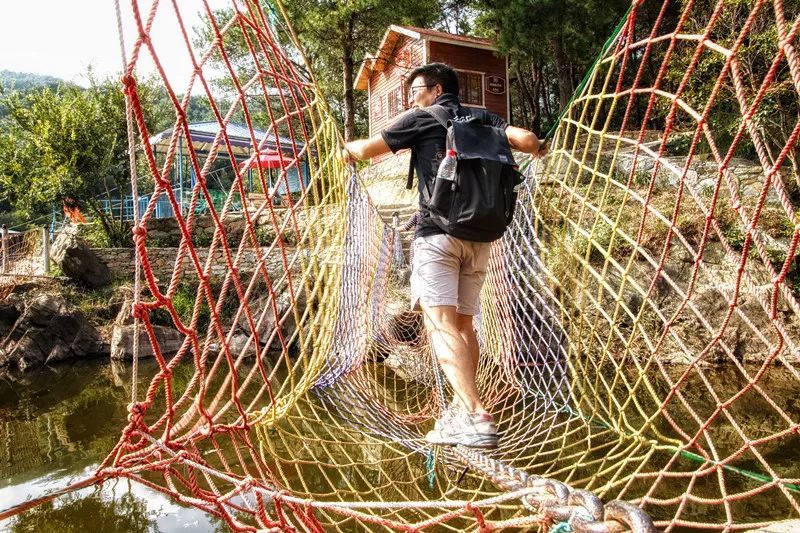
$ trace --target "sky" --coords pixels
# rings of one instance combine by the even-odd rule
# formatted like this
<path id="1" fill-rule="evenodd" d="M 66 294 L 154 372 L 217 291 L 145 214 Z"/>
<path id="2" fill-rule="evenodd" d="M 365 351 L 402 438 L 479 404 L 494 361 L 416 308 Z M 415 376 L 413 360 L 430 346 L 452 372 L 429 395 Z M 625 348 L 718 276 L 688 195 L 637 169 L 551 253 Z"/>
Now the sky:
<path id="1" fill-rule="evenodd" d="M 97 77 L 106 77 L 120 72 L 122 64 L 114 0 L 15 0 L 3 2 L 3 15 L 0 19 L 0 70 L 52 75 L 82 85 L 87 85 L 86 70 L 91 66 Z M 171 0 L 160 0 L 157 7 L 151 37 L 170 82 L 179 92 L 183 92 L 191 74 L 189 55 L 181 34 Z M 130 55 L 136 32 L 130 0 L 119 0 L 122 15 L 126 52 Z M 200 0 L 177 0 L 188 31 L 200 21 L 199 11 L 204 7 Z M 137 74 L 148 74 L 154 71 L 153 60 L 144 53 L 137 63 Z M 147 17 L 153 0 L 132 0 L 137 2 L 143 18 Z M 209 5 L 214 9 L 230 4 L 230 0 L 209 0 Z"/>

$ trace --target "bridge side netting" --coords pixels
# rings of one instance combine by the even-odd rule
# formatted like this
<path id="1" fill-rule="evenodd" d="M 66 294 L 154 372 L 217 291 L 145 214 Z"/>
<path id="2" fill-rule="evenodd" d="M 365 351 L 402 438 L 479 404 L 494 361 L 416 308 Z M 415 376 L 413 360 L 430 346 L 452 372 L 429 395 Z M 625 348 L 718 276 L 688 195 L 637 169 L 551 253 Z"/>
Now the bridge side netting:
<path id="1" fill-rule="evenodd" d="M 800 75 L 794 45 L 800 20 L 795 3 L 686 1 L 635 4 L 563 115 L 546 162 L 529 164 L 512 228 L 494 247 L 478 327 L 483 355 L 477 379 L 487 404 L 499 421 L 502 445 L 491 457 L 517 470 L 502 473 L 520 479 L 520 470 L 636 504 L 664 528 L 744 529 L 800 514 L 798 470 L 800 299 L 798 254 L 800 185 L 796 168 Z M 457 532 L 469 527 L 554 524 L 554 514 L 480 473 L 483 459 L 459 449 L 430 449 L 422 439 L 450 395 L 436 374 L 418 316 L 408 312 L 401 234 L 385 222 L 385 210 L 415 201 L 402 190 L 404 167 L 374 166 L 353 176 L 337 157 L 341 141 L 334 119 L 315 83 L 280 5 L 239 1 L 223 14 L 204 8 L 214 37 L 210 48 L 200 50 L 190 41 L 184 6 L 131 2 L 138 33 L 126 55 L 125 91 L 137 142 L 134 188 L 153 182 L 150 204 L 137 216 L 134 314 L 160 367 L 150 383 L 134 381 L 130 423 L 99 473 L 102 478 L 126 476 L 221 517 L 234 529 L 293 527 L 301 529 L 440 526 Z M 153 29 L 166 19 L 185 37 L 185 69 L 193 74 L 188 87 L 175 87 L 162 70 L 158 76 L 176 114 L 166 150 L 155 150 L 135 73 L 139 62 L 158 62 L 163 52 Z M 168 197 L 182 236 L 178 256 L 168 275 L 157 274 L 151 222 L 158 197 Z M 209 100 L 217 128 L 203 143 L 192 137 L 187 116 L 194 95 Z M 159 326 L 178 328 L 184 341 L 173 355 L 158 340 Z M 231 176 L 221 204 L 207 175 L 224 167 Z M 173 185 L 180 167 L 197 177 L 183 203 Z M 210 241 L 198 235 L 200 204 L 209 210 L 214 232 Z M 244 150 L 230 124 L 241 124 L 253 148 Z"/>

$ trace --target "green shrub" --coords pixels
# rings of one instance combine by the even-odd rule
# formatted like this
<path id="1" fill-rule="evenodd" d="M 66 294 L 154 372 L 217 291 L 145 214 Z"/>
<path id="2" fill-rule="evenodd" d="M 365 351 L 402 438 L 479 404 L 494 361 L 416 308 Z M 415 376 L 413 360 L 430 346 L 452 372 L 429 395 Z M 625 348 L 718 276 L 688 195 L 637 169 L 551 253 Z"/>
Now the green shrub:
<path id="1" fill-rule="evenodd" d="M 98 220 L 93 220 L 93 221 L 81 227 L 81 235 L 88 245 L 93 248 L 107 248 L 112 246 L 109 238 Z"/>

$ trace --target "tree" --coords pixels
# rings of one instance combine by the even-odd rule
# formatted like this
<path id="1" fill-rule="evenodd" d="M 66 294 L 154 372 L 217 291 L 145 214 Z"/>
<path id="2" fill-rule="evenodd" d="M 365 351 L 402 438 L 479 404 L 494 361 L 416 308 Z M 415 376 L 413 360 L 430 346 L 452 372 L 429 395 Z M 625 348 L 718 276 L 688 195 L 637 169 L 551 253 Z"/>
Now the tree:
<path id="1" fill-rule="evenodd" d="M 55 77 L 30 73 L 17 72 L 6 70 L 0 70 L 0 84 L 5 90 L 14 91 L 24 91 L 35 88 L 45 86 L 55 89 L 60 85 L 67 85 L 65 81 Z"/>
<path id="2" fill-rule="evenodd" d="M 116 498 L 106 502 L 97 492 L 82 497 L 72 493 L 64 499 L 57 508 L 51 501 L 19 515 L 10 527 L 12 532 L 46 531 L 70 532 L 83 530 L 87 524 L 81 524 L 82 520 L 90 520 L 93 527 L 100 532 L 106 531 L 149 532 L 155 529 L 155 521 L 148 516 L 147 502 L 143 499 L 135 496 L 129 491 Z"/>
<path id="3" fill-rule="evenodd" d="M 76 86 L 60 86 L 55 90 L 48 87 L 1 95 L 0 106 L 7 115 L 0 126 L 0 199 L 7 201 L 29 219 L 48 215 L 55 206 L 77 204 L 88 209 L 98 219 L 111 245 L 121 245 L 129 238 L 127 227 L 102 208 L 101 198 L 123 197 L 128 190 L 130 179 L 124 97 L 117 80 L 92 81 L 87 90 Z M 152 98 L 153 91 L 142 83 L 140 90 L 145 107 Z"/>
<path id="4" fill-rule="evenodd" d="M 440 0 L 439 4 L 440 14 L 435 24 L 437 29 L 458 35 L 466 35 L 470 34 L 473 28 L 473 24 L 477 13 L 472 4 L 476 3 L 472 0 Z"/>
<path id="5" fill-rule="evenodd" d="M 436 20 L 439 10 L 438 3 L 422 0 L 396 0 L 392 2 L 381 0 L 286 0 L 284 5 L 306 56 L 311 64 L 317 81 L 331 102 L 333 111 L 343 121 L 345 138 L 349 140 L 366 131 L 366 115 L 358 112 L 367 106 L 362 105 L 364 96 L 356 93 L 354 86 L 355 76 L 365 56 L 374 52 L 389 24 L 406 24 L 425 26 Z M 241 31 L 237 29 L 225 37 L 225 51 L 234 63 L 241 79 L 248 79 L 255 74 L 250 55 Z M 213 42 L 215 35 L 207 18 L 204 25 L 196 30 L 195 44 L 204 49 Z M 220 27 L 233 17 L 232 10 L 219 10 L 214 15 Z"/>
<path id="6" fill-rule="evenodd" d="M 788 143 L 800 114 L 800 101 L 790 67 L 783 62 L 774 73 L 772 83 L 768 84 L 752 119 L 772 161 L 789 144 L 787 154 L 789 160 L 782 167 L 791 170 L 785 184 L 792 200 L 800 202 L 800 147 L 796 143 Z M 713 125 L 712 134 L 717 147 L 723 154 L 729 149 L 742 123 L 742 111 L 736 95 L 737 91 L 730 73 L 720 81 L 722 90 L 715 90 L 719 75 L 727 59 L 721 54 L 704 54 L 696 64 L 680 97 L 694 109 L 702 112 L 715 94 L 707 121 Z M 753 102 L 772 66 L 772 62 L 779 53 L 780 40 L 774 11 L 761 8 L 750 22 L 747 37 L 737 51 L 736 64 L 740 79 L 744 82 L 741 88 L 745 102 Z M 753 8 L 753 3 L 746 0 L 729 0 L 714 22 L 711 38 L 715 43 L 728 49 L 733 48 Z M 663 82 L 672 87 L 678 86 L 689 68 L 695 47 L 680 48 L 673 54 Z M 715 4 L 708 0 L 700 0 L 690 12 L 681 31 L 690 34 L 702 34 L 709 23 L 708 16 Z M 756 149 L 749 135 L 745 135 L 737 144 L 735 152 L 737 156 L 757 160 Z M 697 126 L 693 117 L 677 112 L 673 128 L 679 131 L 693 131 Z M 666 117 L 670 106 L 659 100 L 660 118 Z M 697 150 L 704 153 L 710 149 L 703 137 Z M 796 13 L 800 6 L 795 2 L 788 14 Z M 688 9 L 689 3 L 685 0 L 677 5 L 682 9 Z"/>
<path id="7" fill-rule="evenodd" d="M 476 21 L 482 32 L 495 37 L 500 50 L 510 55 L 512 74 L 517 77 L 515 111 L 529 122 L 524 125 L 540 132 L 542 118 L 555 119 L 559 109 L 567 104 L 581 78 L 589 67 L 629 4 L 629 0 L 479 0 L 475 3 L 481 12 Z"/>

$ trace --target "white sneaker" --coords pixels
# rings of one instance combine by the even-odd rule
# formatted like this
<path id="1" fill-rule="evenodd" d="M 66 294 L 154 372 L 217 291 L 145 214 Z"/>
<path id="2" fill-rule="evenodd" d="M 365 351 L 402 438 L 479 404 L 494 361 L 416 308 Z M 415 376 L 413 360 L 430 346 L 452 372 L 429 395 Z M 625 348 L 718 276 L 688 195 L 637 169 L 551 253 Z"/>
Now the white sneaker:
<path id="1" fill-rule="evenodd" d="M 469 414 L 459 410 L 446 410 L 436 422 L 432 431 L 428 432 L 426 436 L 426 441 L 431 444 L 444 445 L 463 445 L 468 447 L 489 449 L 497 447 L 498 442 L 496 426 L 492 417 L 488 412 L 484 411 Z"/>

